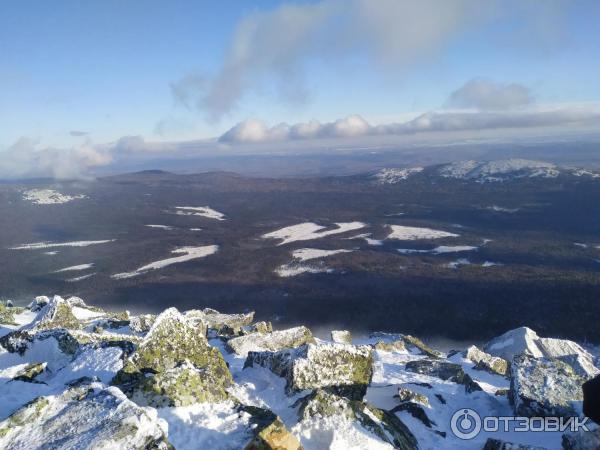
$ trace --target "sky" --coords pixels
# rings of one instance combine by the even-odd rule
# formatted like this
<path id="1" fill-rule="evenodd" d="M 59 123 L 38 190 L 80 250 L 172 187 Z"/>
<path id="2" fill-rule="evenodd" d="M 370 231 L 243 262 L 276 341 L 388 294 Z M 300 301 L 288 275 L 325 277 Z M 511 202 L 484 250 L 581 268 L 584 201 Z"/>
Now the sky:
<path id="1" fill-rule="evenodd" d="M 594 0 L 422 0 L 418 2 L 405 0 L 234 1 L 219 2 L 135 0 L 45 1 L 0 1 L 0 177 L 50 174 L 59 177 L 76 176 L 94 167 L 111 164 L 122 154 L 175 152 L 183 143 L 197 142 L 202 151 L 220 153 L 245 144 L 302 141 L 313 147 L 322 139 L 349 139 L 451 131 L 466 133 L 471 130 L 540 128 L 571 131 L 580 127 L 597 128 L 600 113 L 600 2 Z"/>

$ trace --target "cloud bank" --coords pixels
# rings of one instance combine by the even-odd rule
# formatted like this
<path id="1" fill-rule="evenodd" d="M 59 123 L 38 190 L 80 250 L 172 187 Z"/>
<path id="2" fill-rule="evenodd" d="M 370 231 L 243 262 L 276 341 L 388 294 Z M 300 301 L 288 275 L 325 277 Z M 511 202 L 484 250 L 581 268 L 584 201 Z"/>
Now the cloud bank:
<path id="1" fill-rule="evenodd" d="M 533 103 L 534 99 L 530 89 L 517 83 L 505 84 L 496 83 L 490 80 L 478 78 L 472 80 L 453 92 L 447 102 L 449 107 L 464 108 L 475 108 L 485 110 L 501 110 L 522 107 Z"/>
<path id="2" fill-rule="evenodd" d="M 273 10 L 252 13 L 237 24 L 231 44 L 226 51 L 220 67 L 213 73 L 189 74 L 171 84 L 171 91 L 176 100 L 189 108 L 197 108 L 211 119 L 218 120 L 236 108 L 243 97 L 251 92 L 275 90 L 281 99 L 297 102 L 306 100 L 307 92 L 303 79 L 307 66 L 316 60 L 331 65 L 343 59 L 362 58 L 370 68 L 398 76 L 415 65 L 428 61 L 453 40 L 468 31 L 508 17 L 515 19 L 529 31 L 528 43 L 554 40 L 552 35 L 560 32 L 560 24 L 556 19 L 566 2 L 549 1 L 544 4 L 545 14 L 539 14 L 539 8 L 532 8 L 535 2 L 524 0 L 509 3 L 496 0 L 455 0 L 451 1 L 429 0 L 322 0 L 316 3 L 284 4 Z M 528 95 L 518 86 L 491 86 L 483 82 L 474 82 L 456 95 L 453 101 L 462 106 L 479 106 L 504 108 L 517 104 L 527 104 Z M 490 52 L 495 50 L 498 43 L 490 44 Z"/>

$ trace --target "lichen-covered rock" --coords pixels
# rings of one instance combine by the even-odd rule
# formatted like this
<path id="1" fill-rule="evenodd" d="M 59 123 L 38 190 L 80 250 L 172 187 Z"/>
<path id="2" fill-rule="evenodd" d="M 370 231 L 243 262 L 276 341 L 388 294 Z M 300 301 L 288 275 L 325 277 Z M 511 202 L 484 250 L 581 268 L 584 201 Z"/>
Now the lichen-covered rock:
<path id="1" fill-rule="evenodd" d="M 4 304 L 6 303 L 0 302 L 0 325 L 4 324 L 5 325 L 16 325 L 16 323 L 14 317 L 14 312 L 13 308 L 9 307 L 8 307 Z"/>
<path id="2" fill-rule="evenodd" d="M 345 344 L 327 344 L 321 345 L 307 344 L 295 349 L 288 349 L 275 352 L 250 352 L 245 363 L 245 367 L 261 366 L 269 369 L 276 374 L 285 378 L 287 382 L 286 389 L 290 392 L 329 387 L 334 387 L 340 392 L 353 398 L 362 398 L 364 395 L 373 375 L 373 358 L 372 349 L 368 346 L 356 346 Z"/>
<path id="3" fill-rule="evenodd" d="M 253 406 L 239 405 L 238 411 L 250 414 L 250 426 L 254 435 L 252 439 L 244 448 L 244 450 L 303 450 L 303 447 L 295 436 L 289 432 L 279 417 L 269 410 Z"/>
<path id="4" fill-rule="evenodd" d="M 429 406 L 429 401 L 428 397 L 424 395 L 403 387 L 399 387 L 397 396 L 399 401 L 402 403 L 407 402 L 419 403 L 425 406 Z"/>
<path id="5" fill-rule="evenodd" d="M 375 350 L 390 352 L 405 352 L 407 349 L 404 340 L 399 339 L 390 342 L 384 341 L 378 341 L 374 346 Z"/>
<path id="6" fill-rule="evenodd" d="M 396 449 L 413 450 L 418 448 L 417 440 L 403 422 L 394 413 L 376 408 L 362 401 L 349 399 L 324 390 L 319 389 L 300 400 L 299 415 L 300 420 L 305 420 L 315 417 L 321 417 L 342 416 L 350 420 L 356 420 L 363 428 L 391 445 Z"/>
<path id="7" fill-rule="evenodd" d="M 581 430 L 576 432 L 566 432 L 562 437 L 562 446 L 564 450 L 596 450 L 600 449 L 600 428 L 596 428 L 588 431 Z"/>
<path id="8" fill-rule="evenodd" d="M 593 364 L 592 358 L 585 355 L 579 354 L 571 354 L 569 355 L 559 356 L 556 358 L 566 363 L 573 368 L 574 371 L 580 376 L 586 379 L 590 379 L 600 374 L 600 370 Z"/>
<path id="9" fill-rule="evenodd" d="M 152 314 L 141 314 L 143 315 L 134 316 L 130 318 L 129 325 L 132 331 L 139 333 L 147 333 L 150 329 L 154 323 L 156 319 L 156 315 Z"/>
<path id="10" fill-rule="evenodd" d="M 226 400 L 228 396 L 226 389 L 232 384 L 232 377 L 222 356 L 218 349 L 209 346 L 205 336 L 197 333 L 197 328 L 174 308 L 169 308 L 157 317 L 155 322 L 134 353 L 125 361 L 124 366 L 115 376 L 113 383 L 121 388 L 126 395 L 141 404 L 154 406 L 177 405 L 186 405 L 197 402 L 218 401 Z"/>
<path id="11" fill-rule="evenodd" d="M 427 345 L 419 339 L 413 336 L 409 335 L 403 335 L 402 338 L 408 348 L 413 347 L 423 354 L 431 358 L 442 358 L 442 353 L 438 351 L 433 349 Z"/>
<path id="12" fill-rule="evenodd" d="M 185 313 L 186 316 L 197 320 L 201 320 L 209 330 L 212 330 L 216 335 L 231 336 L 236 336 L 242 334 L 242 328 L 251 324 L 254 318 L 254 312 L 242 314 L 224 314 L 210 308 L 207 308 L 201 311 L 199 310 L 192 310 Z"/>
<path id="13" fill-rule="evenodd" d="M 467 374 L 466 374 L 460 365 L 435 359 L 420 359 L 422 360 L 409 361 L 406 365 L 406 370 L 417 373 L 435 377 L 445 380 L 454 382 L 465 386 L 465 391 L 469 393 L 476 391 L 480 391 L 483 389 Z"/>
<path id="14" fill-rule="evenodd" d="M 530 417 L 547 417 L 551 416 L 570 417 L 578 415 L 573 403 L 583 401 L 583 395 L 581 387 L 585 380 L 578 375 L 569 365 L 557 359 L 541 358 L 536 358 L 530 355 L 524 354 L 515 357 L 511 365 L 511 388 L 509 396 L 516 415 Z"/>
<path id="15" fill-rule="evenodd" d="M 0 423 L 0 447 L 7 450 L 27 448 L 34 448 L 31 443 L 35 441 L 35 448 L 69 449 L 76 448 L 96 449 L 117 448 L 125 448 L 135 450 L 167 450 L 172 449 L 166 438 L 166 424 L 158 418 L 155 411 L 141 408 L 130 401 L 116 388 L 103 388 L 99 386 L 82 385 L 55 396 L 41 397 L 24 406 Z"/>
<path id="16" fill-rule="evenodd" d="M 288 348 L 294 348 L 309 343 L 315 343 L 313 335 L 307 327 L 301 326 L 284 330 L 280 330 L 265 334 L 258 332 L 232 338 L 227 341 L 227 348 L 239 355 L 245 355 L 251 351 L 257 352 L 262 351 L 276 351 Z"/>
<path id="17" fill-rule="evenodd" d="M 36 382 L 35 379 L 38 376 L 43 373 L 46 368 L 47 364 L 46 362 L 40 362 L 38 363 L 33 363 L 29 364 L 24 368 L 17 373 L 13 378 L 13 380 L 27 382 Z"/>
<path id="18" fill-rule="evenodd" d="M 257 332 L 264 334 L 273 332 L 273 327 L 271 321 L 260 321 L 245 327 L 243 327 L 243 334 L 248 334 Z"/>
<path id="19" fill-rule="evenodd" d="M 542 447 L 523 444 L 517 444 L 504 441 L 498 439 L 488 438 L 482 450 L 546 450 L 546 448 Z"/>
<path id="20" fill-rule="evenodd" d="M 463 357 L 475 363 L 475 369 L 484 370 L 490 373 L 504 376 L 508 376 L 509 365 L 507 361 L 499 357 L 495 357 L 482 351 L 476 346 L 472 345 L 462 353 Z"/>
<path id="21" fill-rule="evenodd" d="M 344 330 L 332 330 L 331 333 L 331 337 L 332 341 L 336 343 L 347 344 L 352 344 L 352 335 L 350 331 Z"/>
<path id="22" fill-rule="evenodd" d="M 32 323 L 24 328 L 30 330 L 45 330 L 61 328 L 68 329 L 81 329 L 81 324 L 73 313 L 71 304 L 66 300 L 59 296 L 54 296 L 49 302 L 40 309 L 37 316 Z"/>

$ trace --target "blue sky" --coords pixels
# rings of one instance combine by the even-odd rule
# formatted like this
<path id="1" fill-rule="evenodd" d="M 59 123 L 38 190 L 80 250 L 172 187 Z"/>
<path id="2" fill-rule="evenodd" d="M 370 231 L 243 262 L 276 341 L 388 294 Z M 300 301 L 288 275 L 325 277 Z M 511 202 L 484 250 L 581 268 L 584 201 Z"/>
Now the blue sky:
<path id="1" fill-rule="evenodd" d="M 420 8 L 413 2 L 386 0 L 327 0 L 310 2 L 250 1 L 219 2 L 124 0 L 70 1 L 23 1 L 0 2 L 0 150 L 8 148 L 24 136 L 43 146 L 69 147 L 82 138 L 70 136 L 72 131 L 88 132 L 93 143 L 106 143 L 124 136 L 141 136 L 148 141 L 199 139 L 219 136 L 237 123 L 254 117 L 268 124 L 304 122 L 313 119 L 327 123 L 357 113 L 373 124 L 400 120 L 413 114 L 445 107 L 449 95 L 472 79 L 484 78 L 500 85 L 515 83 L 527 88 L 538 104 L 600 101 L 600 2 L 592 0 L 478 2 L 486 6 L 472 16 L 473 0 L 426 0 Z M 187 107 L 171 90 L 187 76 L 205 81 L 189 88 Z M 231 101 L 220 98 L 232 85 L 243 84 Z M 202 103 L 211 90 L 219 110 Z M 240 62 L 232 54 L 242 46 L 248 57 Z M 387 9 L 398 14 L 399 24 L 386 20 Z M 256 31 L 240 36 L 240 30 L 246 25 Z M 371 16 L 376 27 L 365 26 Z"/>

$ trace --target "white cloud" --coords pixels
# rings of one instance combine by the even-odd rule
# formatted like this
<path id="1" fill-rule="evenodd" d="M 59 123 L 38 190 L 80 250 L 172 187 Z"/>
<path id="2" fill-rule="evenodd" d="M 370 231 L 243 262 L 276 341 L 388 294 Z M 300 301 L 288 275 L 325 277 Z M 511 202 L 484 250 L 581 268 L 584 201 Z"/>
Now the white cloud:
<path id="1" fill-rule="evenodd" d="M 477 108 L 483 110 L 502 110 L 525 106 L 533 103 L 534 99 L 530 89 L 522 85 L 514 83 L 506 84 L 497 83 L 486 79 L 478 78 L 469 81 L 451 94 L 448 100 L 448 105 L 452 107 L 463 108 Z"/>
<path id="2" fill-rule="evenodd" d="M 171 90 L 177 101 L 205 112 L 210 119 L 218 120 L 236 108 L 243 97 L 249 93 L 276 91 L 283 100 L 304 101 L 308 95 L 303 79 L 306 67 L 317 60 L 334 67 L 340 60 L 365 59 L 369 70 L 391 73 L 395 76 L 405 73 L 416 65 L 430 60 L 455 38 L 471 30 L 494 21 L 504 20 L 521 24 L 530 34 L 527 42 L 541 46 L 550 41 L 557 46 L 555 36 L 560 33 L 560 12 L 565 6 L 565 2 L 548 1 L 544 5 L 545 14 L 539 15 L 539 2 L 521 0 L 509 2 L 470 0 L 322 0 L 315 3 L 291 4 L 285 3 L 270 11 L 260 11 L 249 15 L 238 23 L 232 40 L 216 73 L 190 74 L 171 84 Z M 510 42 L 509 51 L 516 51 L 522 47 Z M 497 51 L 499 43 L 489 43 L 490 51 Z M 551 33 L 546 25 L 552 23 Z M 497 100 L 491 104 L 501 105 Z"/>

